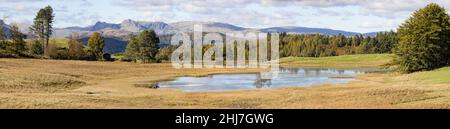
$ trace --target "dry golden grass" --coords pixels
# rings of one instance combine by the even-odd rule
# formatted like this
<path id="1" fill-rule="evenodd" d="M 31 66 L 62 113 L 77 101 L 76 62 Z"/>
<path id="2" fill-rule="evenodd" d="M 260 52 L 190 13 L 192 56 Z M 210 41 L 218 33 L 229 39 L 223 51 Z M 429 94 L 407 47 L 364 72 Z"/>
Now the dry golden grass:
<path id="1" fill-rule="evenodd" d="M 424 81 L 415 81 L 417 77 L 413 74 L 407 75 L 401 75 L 396 73 L 384 74 L 371 74 L 356 76 L 359 80 L 348 84 L 307 87 L 293 87 L 289 88 L 223 92 L 193 93 L 171 90 L 152 89 L 134 86 L 138 84 L 146 84 L 153 81 L 172 79 L 177 76 L 199 76 L 216 73 L 239 72 L 257 72 L 259 69 L 184 69 L 180 70 L 174 69 L 168 64 L 137 64 L 121 62 L 97 62 L 75 61 L 38 60 L 28 59 L 0 59 L 0 108 L 450 108 L 450 85 L 446 83 L 428 83 Z"/>

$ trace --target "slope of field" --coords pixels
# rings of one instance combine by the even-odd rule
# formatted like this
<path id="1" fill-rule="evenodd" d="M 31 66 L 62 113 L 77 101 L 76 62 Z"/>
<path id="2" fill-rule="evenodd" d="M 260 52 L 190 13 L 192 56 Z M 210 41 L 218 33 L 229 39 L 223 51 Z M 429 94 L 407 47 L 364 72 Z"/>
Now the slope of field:
<path id="1" fill-rule="evenodd" d="M 428 71 L 415 73 L 411 74 L 415 80 L 424 82 L 429 83 L 436 83 L 434 84 L 443 83 L 450 83 L 450 67 L 445 67 L 432 71 Z"/>

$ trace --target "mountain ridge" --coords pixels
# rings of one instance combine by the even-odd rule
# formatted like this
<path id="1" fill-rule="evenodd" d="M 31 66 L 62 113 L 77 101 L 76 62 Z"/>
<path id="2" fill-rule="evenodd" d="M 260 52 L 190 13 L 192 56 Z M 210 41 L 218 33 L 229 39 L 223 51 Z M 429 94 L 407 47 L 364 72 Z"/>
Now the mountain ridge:
<path id="1" fill-rule="evenodd" d="M 239 31 L 237 32 L 283 32 L 297 34 L 313 34 L 317 33 L 327 35 L 336 35 L 341 34 L 347 36 L 351 36 L 359 34 L 366 36 L 375 36 L 377 32 L 360 33 L 342 30 L 331 29 L 327 28 L 320 28 L 297 26 L 281 26 L 262 28 L 251 28 L 243 27 L 227 23 L 218 22 L 214 22 L 208 21 L 209 22 L 199 21 L 184 21 L 169 23 L 158 21 L 153 22 L 145 21 L 135 21 L 130 19 L 126 19 L 119 23 L 111 23 L 100 21 L 96 22 L 95 24 L 83 27 L 77 26 L 68 27 L 62 28 L 55 28 L 52 37 L 66 37 L 75 32 L 80 34 L 81 37 L 86 37 L 94 32 L 98 32 L 107 37 L 112 37 L 121 39 L 126 40 L 132 36 L 144 30 L 153 30 L 159 35 L 171 35 L 177 32 L 193 32 L 193 28 L 195 24 L 199 24 L 203 26 L 203 32 L 217 32 L 222 33 Z M 8 34 L 10 31 L 10 26 L 6 24 L 0 19 L 0 25 L 5 26 L 5 30 Z"/>
<path id="2" fill-rule="evenodd" d="M 154 22 L 142 21 L 135 21 L 130 19 L 126 19 L 119 23 L 109 23 L 98 21 L 93 25 L 85 27 L 76 27 L 78 26 L 63 28 L 57 28 L 55 29 L 57 33 L 55 33 L 54 37 L 64 37 L 70 34 L 66 32 L 71 32 L 90 33 L 94 31 L 102 33 L 102 32 L 106 31 L 113 35 L 105 35 L 111 37 L 121 37 L 119 35 L 132 35 L 140 32 L 144 30 L 153 30 L 159 35 L 168 35 L 173 34 L 177 32 L 193 32 L 193 28 L 195 24 L 199 24 L 203 26 L 203 32 L 219 32 L 221 33 L 237 31 L 244 32 L 254 31 L 261 32 L 283 32 L 301 34 L 311 34 L 316 33 L 328 35 L 335 35 L 342 34 L 347 36 L 351 36 L 359 34 L 367 36 L 372 36 L 377 32 L 362 33 L 340 30 L 331 29 L 325 28 L 319 28 L 296 26 L 283 26 L 263 28 L 248 28 L 235 25 L 227 23 L 217 22 L 190 21 L 184 21 L 169 23 L 162 22 L 158 21 Z M 128 33 L 129 34 L 119 34 L 122 33 Z M 113 31 L 117 32 L 111 33 Z"/>

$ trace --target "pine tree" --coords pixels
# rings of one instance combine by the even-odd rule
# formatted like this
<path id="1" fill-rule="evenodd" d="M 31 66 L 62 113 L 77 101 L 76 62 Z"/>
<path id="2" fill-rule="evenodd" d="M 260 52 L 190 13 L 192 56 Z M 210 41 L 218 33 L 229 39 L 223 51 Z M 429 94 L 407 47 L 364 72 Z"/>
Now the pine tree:
<path id="1" fill-rule="evenodd" d="M 399 66 L 399 70 L 407 73 L 412 72 L 424 70 L 430 70 L 444 66 L 448 64 L 449 60 L 450 30 L 450 24 L 449 20 L 450 18 L 445 9 L 437 4 L 432 3 L 421 9 L 415 12 L 406 22 L 402 24 L 398 30 L 398 34 L 399 42 L 396 46 L 394 53 L 397 55 L 396 62 Z"/>
<path id="2" fill-rule="evenodd" d="M 44 50 L 45 50 L 44 55 L 46 55 L 47 48 L 46 48 L 48 45 L 50 36 L 52 35 L 52 27 L 54 19 L 54 17 L 53 10 L 51 6 L 47 6 L 47 7 L 40 9 L 36 15 L 35 19 L 34 17 L 33 25 L 29 28 L 31 32 L 41 40 L 41 43 Z"/>
<path id="3" fill-rule="evenodd" d="M 158 47 L 159 39 L 156 34 L 153 30 L 146 30 L 142 32 L 141 32 L 137 38 L 138 46 L 139 49 L 137 53 L 137 58 L 145 63 L 145 62 L 149 62 L 153 60 L 154 60 L 159 48 Z"/>
<path id="4" fill-rule="evenodd" d="M 138 40 L 140 48 L 139 53 L 140 54 L 138 54 L 141 60 L 145 62 L 150 62 L 148 61 L 154 60 L 159 48 L 158 47 L 159 39 L 156 34 L 153 30 L 145 30 L 139 35 Z"/>
<path id="5" fill-rule="evenodd" d="M 136 62 L 136 60 L 140 60 L 144 63 L 154 61 L 156 61 L 156 56 L 159 50 L 158 43 L 159 43 L 159 39 L 155 32 L 152 30 L 146 30 L 142 32 L 136 37 L 132 37 L 128 42 L 128 45 L 125 53 L 126 57 Z"/>
<path id="6" fill-rule="evenodd" d="M 105 42 L 103 38 L 98 32 L 94 32 L 90 38 L 89 37 L 88 44 L 88 55 L 92 56 L 96 58 L 96 60 L 102 60 L 103 58 L 103 50 L 105 43 Z"/>
<path id="7" fill-rule="evenodd" d="M 49 39 L 53 33 L 53 26 L 52 28 L 53 24 L 53 21 L 54 17 L 53 10 L 51 6 L 47 6 L 43 9 L 45 10 L 44 19 L 45 20 L 44 23 L 44 30 L 45 28 L 44 35 L 46 37 L 44 37 L 46 40 L 46 44 L 48 44 L 49 40 Z"/>

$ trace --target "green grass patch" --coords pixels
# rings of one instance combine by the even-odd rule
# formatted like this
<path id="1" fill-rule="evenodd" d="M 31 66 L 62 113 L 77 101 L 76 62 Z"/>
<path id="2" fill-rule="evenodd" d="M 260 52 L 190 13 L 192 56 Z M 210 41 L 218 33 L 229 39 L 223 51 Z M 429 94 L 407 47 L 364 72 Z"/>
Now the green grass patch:
<path id="1" fill-rule="evenodd" d="M 412 76 L 414 80 L 420 81 L 428 83 L 450 83 L 450 67 L 446 67 L 438 69 L 432 71 L 428 71 L 422 72 L 413 73 Z"/>
<path id="2" fill-rule="evenodd" d="M 292 57 L 282 58 L 280 62 L 282 63 L 280 64 L 291 65 L 311 66 L 338 67 L 342 67 L 349 66 L 347 67 L 368 66 L 381 66 L 386 64 L 392 61 L 394 55 L 390 54 L 360 54 L 358 55 L 345 55 L 341 56 L 325 57 Z"/>
<path id="3" fill-rule="evenodd" d="M 50 38 L 49 40 L 49 44 L 57 45 L 56 46 L 56 47 L 63 48 L 68 48 L 68 43 L 69 39 L 65 38 Z M 33 41 L 29 39 L 30 40 L 25 40 L 28 42 L 26 43 L 30 43 Z"/>
<path id="4" fill-rule="evenodd" d="M 125 57 L 125 54 L 123 53 L 118 53 L 114 54 L 110 57 L 116 60 L 119 60 Z"/>
<path id="5" fill-rule="evenodd" d="M 50 41 L 50 43 L 54 43 L 54 45 L 56 45 L 58 47 L 64 48 L 68 48 L 68 45 L 69 39 L 65 38 L 51 38 Z"/>

